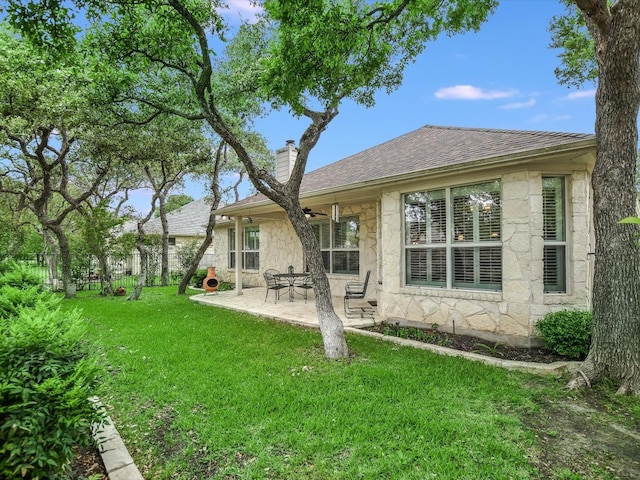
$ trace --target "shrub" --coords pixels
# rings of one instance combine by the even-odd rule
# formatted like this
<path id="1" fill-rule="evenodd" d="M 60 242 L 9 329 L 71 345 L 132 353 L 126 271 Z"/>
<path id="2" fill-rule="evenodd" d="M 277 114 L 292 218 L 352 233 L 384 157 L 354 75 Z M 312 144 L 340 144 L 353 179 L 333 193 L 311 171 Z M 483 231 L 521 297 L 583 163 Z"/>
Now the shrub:
<path id="1" fill-rule="evenodd" d="M 22 265 L 12 261 L 4 261 L 0 263 L 0 286 L 4 286 L 7 285 L 20 288 L 25 288 L 29 286 L 38 287 L 42 287 L 42 281 L 33 272 L 28 266 Z"/>
<path id="2" fill-rule="evenodd" d="M 25 288 L 20 288 L 6 284 L 0 287 L 0 319 L 2 319 L 17 315 L 22 308 L 34 308 L 37 303 L 42 300 L 49 297 L 48 292 L 43 291 L 40 286 L 29 286 Z"/>
<path id="3" fill-rule="evenodd" d="M 545 342 L 545 348 L 555 353 L 572 358 L 584 358 L 587 354 L 589 350 L 591 340 L 592 312 L 575 310 L 563 310 L 549 313 L 537 322 L 536 327 L 540 333 Z"/>
<path id="4" fill-rule="evenodd" d="M 68 470 L 74 457 L 73 446 L 88 446 L 93 441 L 91 424 L 102 424 L 105 414 L 94 408 L 88 400 L 95 392 L 101 372 L 97 355 L 88 344 L 83 341 L 84 325 L 79 311 L 64 313 L 57 308 L 58 299 L 41 297 L 33 308 L 21 308 L 17 315 L 5 318 L 0 324 L 0 417 L 0 478 L 58 478 Z"/>
<path id="5" fill-rule="evenodd" d="M 202 287 L 202 284 L 207 275 L 207 269 L 198 269 L 195 274 L 191 277 L 191 284 L 194 286 L 198 287 Z"/>

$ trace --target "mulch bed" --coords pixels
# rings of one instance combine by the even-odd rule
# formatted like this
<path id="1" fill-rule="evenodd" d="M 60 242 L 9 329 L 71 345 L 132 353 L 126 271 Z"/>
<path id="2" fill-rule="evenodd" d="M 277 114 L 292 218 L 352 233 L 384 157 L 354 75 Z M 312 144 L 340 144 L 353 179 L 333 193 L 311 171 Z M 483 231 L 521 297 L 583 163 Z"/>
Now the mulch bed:
<path id="1" fill-rule="evenodd" d="M 83 480 L 91 478 L 91 480 L 108 480 L 109 478 L 100 454 L 97 447 L 83 447 L 76 449 L 76 457 L 75 462 L 72 467 L 72 478 L 79 480 Z"/>
<path id="2" fill-rule="evenodd" d="M 433 329 L 401 326 L 397 324 L 383 322 L 363 329 L 391 336 L 419 341 L 467 352 L 471 352 L 487 356 L 508 360 L 542 363 L 546 364 L 561 361 L 575 361 L 581 359 L 574 359 L 559 355 L 542 348 L 524 348 L 514 347 L 498 342 L 492 342 L 471 336 L 448 333 Z"/>

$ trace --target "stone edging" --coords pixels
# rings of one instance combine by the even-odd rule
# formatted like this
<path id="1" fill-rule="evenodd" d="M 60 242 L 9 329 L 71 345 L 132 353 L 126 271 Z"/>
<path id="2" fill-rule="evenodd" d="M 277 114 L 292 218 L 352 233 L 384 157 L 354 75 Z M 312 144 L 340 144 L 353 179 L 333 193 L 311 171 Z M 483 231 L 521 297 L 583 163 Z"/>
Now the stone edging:
<path id="1" fill-rule="evenodd" d="M 555 362 L 548 364 L 507 360 L 503 360 L 499 358 L 485 356 L 477 353 L 467 352 L 418 341 L 391 336 L 350 327 L 345 327 L 344 330 L 350 332 L 377 338 L 401 345 L 428 350 L 438 354 L 456 357 L 462 357 L 466 359 L 479 362 L 513 371 L 520 371 L 540 375 L 551 375 L 558 376 L 568 373 L 572 373 L 576 371 L 580 363 L 571 361 L 561 362 Z"/>
<path id="2" fill-rule="evenodd" d="M 99 446 L 99 451 L 104 465 L 110 480 L 144 480 L 122 440 L 110 417 L 106 416 L 104 425 L 101 427 L 94 426 L 93 436 Z M 99 409 L 105 409 L 97 397 L 93 397 L 89 400 Z"/>

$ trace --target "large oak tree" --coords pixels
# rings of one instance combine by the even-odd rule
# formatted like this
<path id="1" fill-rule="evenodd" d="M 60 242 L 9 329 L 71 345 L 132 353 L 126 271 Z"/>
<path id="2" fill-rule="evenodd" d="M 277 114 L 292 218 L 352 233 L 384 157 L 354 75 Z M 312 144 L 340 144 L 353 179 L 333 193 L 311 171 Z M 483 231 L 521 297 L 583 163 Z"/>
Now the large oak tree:
<path id="1" fill-rule="evenodd" d="M 222 17 L 214 9 L 220 3 L 202 0 L 147 0 L 140 2 L 95 2 L 95 7 L 108 6 L 110 16 L 101 29 L 102 35 L 107 34 L 99 44 L 122 69 L 146 73 L 139 77 L 146 81 L 132 90 L 126 101 L 208 123 L 220 138 L 234 150 L 256 189 L 283 208 L 302 244 L 309 269 L 316 283 L 318 317 L 327 358 L 342 358 L 348 355 L 342 322 L 333 309 L 330 288 L 315 235 L 305 216 L 299 200 L 300 185 L 310 153 L 331 121 L 338 115 L 341 102 L 348 99 L 367 107 L 374 106 L 374 95 L 381 90 L 392 91 L 401 85 L 404 68 L 418 57 L 427 43 L 442 34 L 453 34 L 478 29 L 495 7 L 497 0 L 355 0 L 347 2 L 336 0 L 270 0 L 263 2 L 266 15 L 256 26 L 264 26 L 266 35 L 254 28 L 253 47 L 247 50 L 254 60 L 250 64 L 240 57 L 235 73 L 245 82 L 241 89 L 231 92 L 225 90 L 214 53 L 221 53 L 217 46 L 227 33 Z M 298 155 L 289 180 L 285 183 L 278 182 L 272 173 L 257 166 L 238 131 L 242 100 L 257 97 L 307 120 L 308 124 L 298 142 Z M 189 86 L 184 102 L 178 105 L 165 103 L 165 80 L 181 76 Z M 29 32 L 46 41 L 40 33 L 47 30 L 47 20 L 35 9 L 33 18 L 44 20 Z M 229 108 L 228 99 L 233 99 L 235 107 Z"/>
<path id="2" fill-rule="evenodd" d="M 31 210 L 42 227 L 45 240 L 55 237 L 61 260 L 65 297 L 74 297 L 76 293 L 72 275 L 70 246 L 64 223 L 72 212 L 79 210 L 84 202 L 96 189 L 108 172 L 110 165 L 109 159 L 97 160 L 88 156 L 82 146 L 90 129 L 91 119 L 84 113 L 92 109 L 87 100 L 87 72 L 77 56 L 69 56 L 63 62 L 44 55 L 4 27 L 0 31 L 0 139 L 0 192 L 16 196 L 19 206 Z M 57 268 L 50 268 L 51 282 L 57 281 Z M 84 177 L 82 182 L 74 181 L 79 176 Z"/>
<path id="3" fill-rule="evenodd" d="M 593 327 L 591 348 L 576 377 L 569 385 L 573 388 L 605 378 L 611 379 L 619 385 L 619 392 L 640 394 L 640 290 L 637 285 L 640 278 L 640 250 L 638 246 L 638 224 L 618 223 L 624 218 L 636 215 L 636 168 L 638 141 L 638 111 L 640 104 L 640 3 L 636 0 L 573 0 L 567 4 L 575 7 L 569 16 L 553 21 L 554 46 L 565 48 L 562 68 L 557 69 L 558 77 L 562 82 L 579 84 L 586 80 L 597 79 L 595 132 L 597 140 L 596 162 L 592 176 L 595 244 L 593 296 Z"/>

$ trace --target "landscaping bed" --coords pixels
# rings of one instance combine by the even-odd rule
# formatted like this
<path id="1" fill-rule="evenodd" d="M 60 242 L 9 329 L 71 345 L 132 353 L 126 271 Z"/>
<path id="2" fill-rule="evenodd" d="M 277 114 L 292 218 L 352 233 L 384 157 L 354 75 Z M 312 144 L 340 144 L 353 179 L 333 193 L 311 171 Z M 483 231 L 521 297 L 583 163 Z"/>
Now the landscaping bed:
<path id="1" fill-rule="evenodd" d="M 488 341 L 474 336 L 454 334 L 440 331 L 435 325 L 431 328 L 423 328 L 404 326 L 392 323 L 383 322 L 373 326 L 362 328 L 365 330 L 379 333 L 390 336 L 424 342 L 462 351 L 508 360 L 543 363 L 547 364 L 560 361 L 573 361 L 580 360 L 556 354 L 543 348 L 526 348 L 509 346 L 503 343 Z"/>

